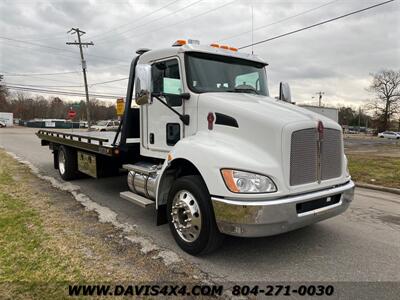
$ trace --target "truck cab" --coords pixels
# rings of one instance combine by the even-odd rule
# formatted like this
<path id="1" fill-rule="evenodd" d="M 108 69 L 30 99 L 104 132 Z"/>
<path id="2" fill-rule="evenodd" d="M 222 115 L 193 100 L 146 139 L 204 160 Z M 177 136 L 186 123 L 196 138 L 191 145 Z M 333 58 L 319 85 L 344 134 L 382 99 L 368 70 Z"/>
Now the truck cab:
<path id="1" fill-rule="evenodd" d="M 222 243 L 224 235 L 232 235 L 242 237 L 257 237 L 274 235 L 293 230 L 343 213 L 348 207 L 353 198 L 354 186 L 347 168 L 341 127 L 333 120 L 292 104 L 289 86 L 281 82 L 279 98 L 270 97 L 267 81 L 266 62 L 258 57 L 225 45 L 202 45 L 192 40 L 178 40 L 172 47 L 159 50 L 142 49 L 137 51 L 138 55 L 132 62 L 127 92 L 125 111 L 120 129 L 121 134 L 119 151 L 124 152 L 130 140 L 136 143 L 135 154 L 123 156 L 127 162 L 121 166 L 128 171 L 127 179 L 129 190 L 120 193 L 121 197 L 143 207 L 154 207 L 158 225 L 169 223 L 171 232 L 179 246 L 188 253 L 195 255 L 212 251 Z"/>
<path id="2" fill-rule="evenodd" d="M 153 173 L 147 177 L 155 181 L 154 202 L 159 215 L 165 213 L 173 234 L 178 243 L 185 251 L 195 254 L 216 246 L 222 234 L 249 237 L 273 235 L 295 229 L 342 213 L 352 200 L 354 186 L 347 169 L 347 161 L 344 154 L 341 127 L 334 121 L 294 105 L 290 101 L 290 93 L 282 87 L 279 99 L 270 97 L 267 83 L 266 62 L 254 55 L 238 52 L 235 48 L 217 45 L 204 46 L 186 41 L 177 41 L 172 48 L 144 52 L 137 61 L 135 72 L 135 96 L 140 108 L 140 156 L 162 160 L 162 165 L 151 165 Z M 136 191 L 134 178 L 140 170 L 127 166 L 130 171 L 128 179 L 132 192 L 149 198 L 145 191 Z M 143 186 L 142 182 L 138 179 L 138 186 Z M 283 99 L 285 92 L 289 99 Z"/>

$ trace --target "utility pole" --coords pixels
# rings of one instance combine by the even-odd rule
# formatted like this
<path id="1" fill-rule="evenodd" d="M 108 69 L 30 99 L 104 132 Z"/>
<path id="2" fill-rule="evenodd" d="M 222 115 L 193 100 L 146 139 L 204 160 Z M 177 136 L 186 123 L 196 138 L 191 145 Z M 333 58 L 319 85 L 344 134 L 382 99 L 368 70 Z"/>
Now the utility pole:
<path id="1" fill-rule="evenodd" d="M 319 94 L 319 105 L 317 106 L 321 107 L 322 105 L 322 95 L 326 94 L 325 93 L 321 91 L 316 93 L 318 96 Z"/>
<path id="2" fill-rule="evenodd" d="M 87 47 L 90 45 L 94 45 L 92 41 L 90 42 L 84 42 L 86 43 L 81 42 L 81 36 L 87 33 L 83 31 L 78 28 L 72 28 L 66 33 L 77 34 L 78 42 L 66 42 L 67 45 L 79 45 L 81 60 L 83 74 L 86 98 L 86 108 L 87 114 L 88 130 L 92 129 L 91 128 L 91 119 L 90 110 L 89 95 L 87 82 L 86 69 L 86 62 L 84 59 L 82 46 L 86 46 Z"/>

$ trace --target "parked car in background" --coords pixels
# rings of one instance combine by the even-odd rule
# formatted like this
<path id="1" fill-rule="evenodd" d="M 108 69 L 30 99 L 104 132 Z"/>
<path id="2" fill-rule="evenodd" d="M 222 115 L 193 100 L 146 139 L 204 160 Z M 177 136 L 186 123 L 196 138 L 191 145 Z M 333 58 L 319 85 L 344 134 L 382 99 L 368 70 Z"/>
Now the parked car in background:
<path id="1" fill-rule="evenodd" d="M 82 128 L 88 128 L 88 122 L 86 121 L 80 121 L 79 123 L 79 127 Z"/>
<path id="2" fill-rule="evenodd" d="M 92 126 L 92 130 L 93 129 L 97 131 L 115 131 L 117 130 L 119 125 L 119 121 L 109 120 L 104 120 L 100 121 L 95 125 Z"/>
<path id="3" fill-rule="evenodd" d="M 4 121 L 0 120 L 0 128 L 6 127 L 6 123 Z"/>
<path id="4" fill-rule="evenodd" d="M 400 133 L 392 131 L 387 131 L 379 133 L 378 132 L 378 137 L 383 138 L 396 139 L 400 139 Z"/>

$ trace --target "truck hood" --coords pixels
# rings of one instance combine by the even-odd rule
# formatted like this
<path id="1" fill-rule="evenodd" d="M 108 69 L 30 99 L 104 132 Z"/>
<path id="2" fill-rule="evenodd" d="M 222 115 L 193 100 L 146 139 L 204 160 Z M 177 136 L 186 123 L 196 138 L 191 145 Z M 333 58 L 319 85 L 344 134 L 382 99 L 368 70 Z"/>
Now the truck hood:
<path id="1" fill-rule="evenodd" d="M 211 109 L 210 112 L 217 112 L 229 115 L 237 119 L 248 118 L 254 122 L 261 121 L 266 125 L 273 125 L 282 127 L 286 124 L 294 122 L 309 121 L 313 123 L 322 121 L 325 127 L 340 129 L 340 126 L 332 120 L 326 117 L 290 103 L 278 100 L 271 97 L 264 96 L 245 93 L 205 93 L 200 95 L 199 100 L 199 107 L 207 108 Z"/>
<path id="2" fill-rule="evenodd" d="M 205 132 L 210 135 L 215 135 L 214 138 L 227 145 L 230 150 L 251 158 L 257 162 L 252 164 L 251 169 L 260 173 L 270 175 L 266 171 L 271 165 L 275 165 L 276 169 L 273 173 L 277 181 L 285 184 L 289 188 L 289 174 L 291 139 L 293 132 L 308 128 L 317 128 L 319 121 L 323 123 L 324 127 L 341 130 L 340 125 L 328 118 L 298 106 L 269 97 L 242 93 L 206 93 L 199 96 L 198 107 L 198 131 Z M 215 123 L 212 130 L 208 130 L 207 117 L 210 112 L 223 114 L 233 118 L 237 121 L 238 127 Z M 242 163 L 236 161 L 231 167 L 237 167 L 245 170 L 250 167 L 249 162 Z M 229 160 L 223 163 L 229 167 Z M 299 188 L 295 187 L 296 191 L 301 192 Z M 319 185 L 315 183 L 315 189 Z"/>

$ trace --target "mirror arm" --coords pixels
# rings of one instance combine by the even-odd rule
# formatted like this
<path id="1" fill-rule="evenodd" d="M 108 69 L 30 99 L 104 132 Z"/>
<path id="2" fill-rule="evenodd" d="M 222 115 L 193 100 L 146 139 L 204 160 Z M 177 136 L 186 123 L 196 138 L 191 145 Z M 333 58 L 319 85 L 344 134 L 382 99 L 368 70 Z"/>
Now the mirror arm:
<path id="1" fill-rule="evenodd" d="M 188 100 L 190 99 L 190 93 L 182 93 L 179 95 L 183 98 L 181 99 Z"/>
<path id="2" fill-rule="evenodd" d="M 158 97 L 163 95 L 160 93 L 154 94 L 156 93 L 152 93 L 152 97 L 156 98 L 159 101 L 165 106 L 168 108 L 177 115 L 178 115 L 180 119 L 183 123 L 185 125 L 189 125 L 190 117 L 189 115 L 184 115 L 180 114 L 180 113 L 165 102 L 160 98 Z"/>

